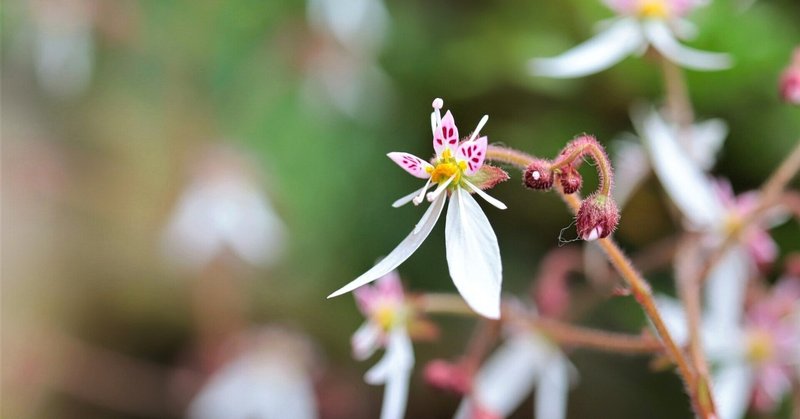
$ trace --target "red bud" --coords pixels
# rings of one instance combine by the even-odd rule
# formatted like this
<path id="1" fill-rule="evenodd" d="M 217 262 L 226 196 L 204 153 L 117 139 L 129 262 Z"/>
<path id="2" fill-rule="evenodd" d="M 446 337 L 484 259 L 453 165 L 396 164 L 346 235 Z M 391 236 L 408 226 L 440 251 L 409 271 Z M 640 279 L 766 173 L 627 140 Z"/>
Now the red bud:
<path id="1" fill-rule="evenodd" d="M 583 201 L 577 215 L 577 229 L 579 237 L 584 240 L 590 241 L 609 236 L 617 227 L 619 220 L 619 211 L 613 199 L 609 196 L 598 194 L 593 194 Z"/>
<path id="2" fill-rule="evenodd" d="M 525 185 L 529 188 L 537 190 L 547 190 L 551 188 L 553 184 L 553 174 L 550 168 L 551 164 L 549 161 L 541 159 L 536 159 L 527 167 L 524 173 L 524 179 Z"/>
<path id="3" fill-rule="evenodd" d="M 570 194 L 574 193 L 580 189 L 582 185 L 582 177 L 578 171 L 574 167 L 570 165 L 571 166 L 565 166 L 562 171 L 558 176 L 564 193 L 566 194 Z"/>

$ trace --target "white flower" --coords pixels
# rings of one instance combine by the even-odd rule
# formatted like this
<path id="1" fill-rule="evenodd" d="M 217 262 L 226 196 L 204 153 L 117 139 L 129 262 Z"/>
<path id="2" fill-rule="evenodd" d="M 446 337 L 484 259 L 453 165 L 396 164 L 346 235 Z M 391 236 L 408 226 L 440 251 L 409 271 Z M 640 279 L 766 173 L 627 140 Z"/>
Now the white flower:
<path id="1" fill-rule="evenodd" d="M 35 73 L 37 80 L 45 92 L 54 96 L 67 98 L 74 97 L 86 90 L 91 80 L 95 57 L 95 43 L 93 33 L 94 6 L 91 1 L 80 0 L 74 1 L 48 0 L 42 1 L 30 2 L 34 31 L 34 59 Z"/>
<path id="2" fill-rule="evenodd" d="M 269 200 L 252 174 L 248 172 L 243 157 L 231 149 L 223 148 L 213 148 L 204 156 L 199 163 L 193 180 L 182 194 L 164 233 L 163 241 L 166 253 L 170 259 L 188 267 L 201 269 L 227 248 L 248 263 L 264 266 L 275 262 L 281 254 L 284 246 L 285 228 L 272 207 Z"/>
<path id="3" fill-rule="evenodd" d="M 365 373 L 365 381 L 374 385 L 384 384 L 385 386 L 381 419 L 402 419 L 406 408 L 410 376 L 414 362 L 413 346 L 408 331 L 409 323 L 414 320 L 412 312 L 406 303 L 400 279 L 396 272 L 391 272 L 377 281 L 376 285 L 359 288 L 354 292 L 359 308 L 367 318 L 367 322 L 356 331 L 352 338 L 352 345 L 354 357 L 360 360 L 368 358 L 380 347 L 385 347 L 385 353 L 381 360 Z"/>
<path id="4" fill-rule="evenodd" d="M 537 333 L 530 330 L 520 330 L 507 339 L 482 366 L 475 378 L 471 395 L 462 402 L 455 416 L 456 419 L 466 419 L 477 417 L 476 412 L 484 413 L 488 417 L 506 417 L 513 413 L 535 387 L 536 391 L 534 411 L 536 418 L 561 419 L 566 417 L 567 399 L 571 378 L 575 375 L 574 368 L 559 348 Z"/>
<path id="5" fill-rule="evenodd" d="M 307 17 L 314 36 L 305 61 L 307 76 L 303 87 L 310 106 L 329 104 L 340 112 L 358 121 L 374 121 L 382 116 L 394 93 L 391 80 L 378 63 L 378 56 L 382 49 L 391 23 L 389 14 L 382 0 L 307 0 Z"/>
<path id="6" fill-rule="evenodd" d="M 609 68 L 631 54 L 641 53 L 651 46 L 668 59 L 684 67 L 697 70 L 718 70 L 730 67 L 731 63 L 730 57 L 725 54 L 704 52 L 681 45 L 677 38 L 686 38 L 694 32 L 692 24 L 681 18 L 701 2 L 691 0 L 608 0 L 607 4 L 620 15 L 595 37 L 555 58 L 537 58 L 530 61 L 529 68 L 534 75 L 562 78 L 579 77 L 595 73 Z"/>
<path id="7" fill-rule="evenodd" d="M 497 208 L 506 209 L 505 205 L 481 190 L 507 178 L 507 174 L 484 163 L 488 141 L 485 136 L 478 138 L 479 131 L 488 119 L 485 115 L 476 129 L 468 139 L 460 143 L 453 117 L 449 110 L 442 119 L 439 113 L 444 101 L 436 98 L 432 116 L 433 144 L 436 154 L 433 164 L 411 154 L 395 152 L 387 155 L 394 161 L 413 176 L 427 180 L 424 187 L 396 201 L 393 206 L 398 207 L 412 201 L 418 205 L 432 186 L 437 185 L 435 190 L 427 194 L 427 199 L 432 203 L 410 235 L 374 267 L 328 297 L 334 297 L 353 290 L 385 275 L 393 270 L 414 253 L 431 232 L 442 212 L 447 196 L 451 196 L 446 223 L 446 253 L 450 274 L 458 290 L 469 306 L 481 315 L 491 318 L 499 318 L 502 269 L 497 239 L 486 217 L 470 193 L 476 193 Z"/>
<path id="8" fill-rule="evenodd" d="M 313 384 L 309 371 L 311 352 L 308 342 L 299 336 L 275 329 L 266 329 L 256 334 L 245 337 L 246 351 L 223 366 L 213 374 L 189 405 L 187 416 L 192 419 L 216 419 L 220 418 L 237 419 L 281 419 L 285 418 L 302 419 L 314 419 L 318 417 Z"/>

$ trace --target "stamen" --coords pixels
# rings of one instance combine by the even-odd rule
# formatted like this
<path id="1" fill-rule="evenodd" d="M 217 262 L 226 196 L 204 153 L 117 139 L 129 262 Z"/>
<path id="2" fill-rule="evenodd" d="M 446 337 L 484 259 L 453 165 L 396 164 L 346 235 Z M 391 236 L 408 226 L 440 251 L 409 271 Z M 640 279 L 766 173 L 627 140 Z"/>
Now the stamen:
<path id="1" fill-rule="evenodd" d="M 420 191 L 420 193 L 411 201 L 413 202 L 415 206 L 417 206 L 421 203 L 424 198 L 426 192 L 429 188 L 431 185 L 431 178 L 429 177 L 425 185 Z"/>
<path id="2" fill-rule="evenodd" d="M 478 136 L 481 130 L 487 122 L 489 117 L 487 116 L 489 115 L 484 115 L 479 122 L 476 128 L 473 132 L 469 140 L 467 141 L 474 141 Z"/>
<path id="3" fill-rule="evenodd" d="M 482 190 L 476 187 L 476 186 L 465 179 L 463 179 L 464 184 L 473 192 L 477 194 L 489 203 L 499 209 L 504 210 L 508 207 L 503 203 L 495 198 L 489 195 Z"/>
<path id="4" fill-rule="evenodd" d="M 429 181 L 423 188 L 414 191 L 409 194 L 398 199 L 392 204 L 392 207 L 397 208 L 402 206 L 413 200 L 417 196 L 422 192 L 423 196 L 425 191 L 430 188 L 431 184 Z"/>
<path id="5" fill-rule="evenodd" d="M 441 184 L 439 186 L 435 191 L 427 194 L 427 198 L 429 202 L 431 202 L 435 200 L 439 195 L 444 192 L 449 185 L 455 178 L 458 174 L 459 173 L 456 173 L 451 176 L 448 180 Z"/>
<path id="6" fill-rule="evenodd" d="M 440 111 L 443 106 L 443 99 L 439 98 L 435 98 L 432 104 L 434 110 L 433 114 L 435 115 L 436 127 L 442 126 L 441 125 L 441 115 Z M 435 132 L 435 127 L 434 130 Z"/>
<path id="7" fill-rule="evenodd" d="M 436 133 L 436 130 L 438 126 L 437 125 L 437 121 L 436 116 L 434 112 L 432 112 L 431 115 L 431 122 L 432 132 L 435 137 Z"/>

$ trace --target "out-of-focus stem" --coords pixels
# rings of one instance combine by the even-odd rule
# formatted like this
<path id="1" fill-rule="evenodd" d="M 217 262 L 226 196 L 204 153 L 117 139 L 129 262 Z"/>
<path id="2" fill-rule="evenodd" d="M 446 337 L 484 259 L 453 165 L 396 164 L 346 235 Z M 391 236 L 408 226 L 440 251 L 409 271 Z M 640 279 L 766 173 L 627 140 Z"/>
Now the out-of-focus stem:
<path id="1" fill-rule="evenodd" d="M 523 323 L 546 335 L 554 341 L 562 345 L 594 349 L 608 352 L 633 354 L 644 353 L 657 353 L 663 350 L 661 342 L 648 335 L 634 335 L 610 332 L 576 326 L 556 320 L 543 318 L 537 315 L 504 305 L 503 310 L 503 321 L 518 323 Z M 477 316 L 458 295 L 451 294 L 426 294 L 418 298 L 417 303 L 420 309 L 428 313 L 441 313 L 467 316 L 472 317 Z"/>
<path id="2" fill-rule="evenodd" d="M 662 72 L 664 77 L 664 86 L 666 93 L 666 101 L 669 114 L 671 120 L 679 125 L 682 131 L 687 131 L 693 123 L 694 119 L 694 113 L 690 99 L 684 73 L 680 67 L 668 59 L 662 56 L 661 61 Z"/>
<path id="3" fill-rule="evenodd" d="M 710 418 L 713 414 L 713 403 L 709 412 L 710 395 L 701 404 L 701 397 L 697 390 L 698 379 L 681 349 L 677 345 L 668 330 L 655 304 L 649 284 L 641 276 L 632 266 L 616 243 L 611 238 L 598 239 L 598 243 L 604 251 L 612 264 L 631 288 L 632 293 L 643 309 L 657 331 L 666 351 L 677 367 L 693 406 L 695 412 L 705 418 Z M 494 146 L 490 146 L 487 150 L 487 159 L 512 164 L 523 170 L 534 161 L 532 157 L 526 159 L 525 154 Z M 573 213 L 577 213 L 580 207 L 580 200 L 573 194 L 560 194 Z"/>

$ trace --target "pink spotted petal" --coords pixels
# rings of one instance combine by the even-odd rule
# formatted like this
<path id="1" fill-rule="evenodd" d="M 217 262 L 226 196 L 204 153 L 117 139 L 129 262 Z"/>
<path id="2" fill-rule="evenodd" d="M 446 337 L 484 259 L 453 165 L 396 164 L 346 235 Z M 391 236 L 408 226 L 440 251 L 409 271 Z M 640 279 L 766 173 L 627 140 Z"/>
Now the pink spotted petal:
<path id="1" fill-rule="evenodd" d="M 403 152 L 392 152 L 387 154 L 387 156 L 413 176 L 419 178 L 426 179 L 430 177 L 430 175 L 425 168 L 432 167 L 431 164 L 411 154 Z"/>
<path id="2" fill-rule="evenodd" d="M 459 146 L 457 154 L 457 159 L 462 160 L 467 162 L 467 167 L 466 174 L 470 176 L 474 174 L 481 168 L 484 162 L 488 142 L 487 137 L 483 136 L 473 141 L 466 141 Z"/>
<path id="3" fill-rule="evenodd" d="M 445 148 L 449 148 L 451 152 L 455 152 L 459 139 L 458 131 L 454 121 L 454 119 L 450 111 L 447 112 L 442 119 L 440 126 L 435 130 L 434 135 L 433 145 L 436 152 L 437 156 L 441 155 Z"/>

